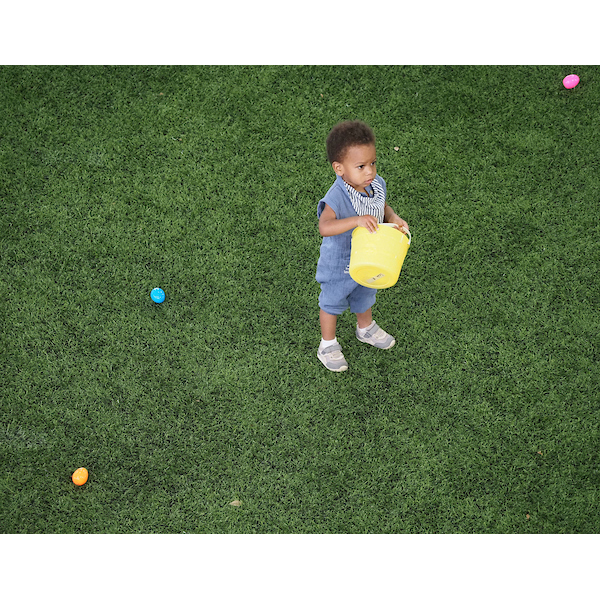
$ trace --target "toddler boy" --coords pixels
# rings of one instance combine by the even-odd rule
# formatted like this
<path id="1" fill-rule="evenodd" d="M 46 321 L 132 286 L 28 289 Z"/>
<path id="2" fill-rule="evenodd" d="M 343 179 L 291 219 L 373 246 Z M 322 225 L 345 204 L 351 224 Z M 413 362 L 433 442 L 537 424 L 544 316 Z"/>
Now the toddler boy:
<path id="1" fill-rule="evenodd" d="M 367 288 L 355 282 L 349 275 L 352 230 L 360 225 L 371 232 L 377 231 L 378 223 L 389 222 L 408 232 L 408 224 L 397 215 L 386 202 L 386 183 L 376 172 L 375 136 L 371 128 L 361 121 L 345 121 L 335 126 L 329 134 L 326 143 L 328 158 L 336 175 L 336 180 L 318 205 L 319 231 L 323 237 L 317 269 L 316 278 L 321 285 L 319 300 L 322 339 L 317 354 L 319 359 L 329 370 L 338 372 L 347 370 L 348 366 L 336 337 L 337 316 L 349 308 L 357 317 L 356 335 L 359 340 L 381 349 L 389 349 L 394 345 L 395 339 L 378 326 L 372 318 L 372 307 L 375 303 L 376 289 Z"/>

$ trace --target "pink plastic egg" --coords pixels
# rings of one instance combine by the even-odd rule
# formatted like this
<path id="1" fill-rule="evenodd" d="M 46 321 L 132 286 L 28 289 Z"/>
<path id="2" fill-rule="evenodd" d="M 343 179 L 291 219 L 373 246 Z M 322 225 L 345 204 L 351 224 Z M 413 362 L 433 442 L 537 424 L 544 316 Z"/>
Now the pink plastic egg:
<path id="1" fill-rule="evenodd" d="M 571 89 L 578 85 L 578 84 L 580 80 L 579 76 L 575 74 L 573 74 L 566 76 L 563 80 L 563 84 L 566 89 Z"/>

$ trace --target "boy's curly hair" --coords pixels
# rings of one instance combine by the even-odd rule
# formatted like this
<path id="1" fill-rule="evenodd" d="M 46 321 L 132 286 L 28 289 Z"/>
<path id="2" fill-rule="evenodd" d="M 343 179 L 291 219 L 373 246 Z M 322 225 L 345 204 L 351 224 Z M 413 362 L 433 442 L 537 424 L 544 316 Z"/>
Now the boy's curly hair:
<path id="1" fill-rule="evenodd" d="M 375 136 L 373 130 L 362 121 L 357 120 L 353 121 L 345 121 L 338 124 L 330 131 L 326 141 L 327 155 L 330 163 L 342 161 L 347 150 L 353 146 L 375 144 Z"/>

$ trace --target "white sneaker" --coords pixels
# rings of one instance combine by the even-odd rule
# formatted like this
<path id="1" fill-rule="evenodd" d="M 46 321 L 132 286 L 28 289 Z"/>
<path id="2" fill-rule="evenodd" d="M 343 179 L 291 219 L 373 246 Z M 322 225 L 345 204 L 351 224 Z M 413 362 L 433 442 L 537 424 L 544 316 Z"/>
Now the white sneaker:
<path id="1" fill-rule="evenodd" d="M 335 343 L 322 349 L 319 347 L 317 354 L 319 359 L 327 369 L 336 372 L 341 372 L 348 369 L 348 364 L 343 356 L 342 349 L 339 343 Z"/>
<path id="2" fill-rule="evenodd" d="M 358 325 L 356 332 L 356 337 L 361 341 L 369 344 L 381 349 L 388 349 L 394 346 L 395 340 L 391 335 L 387 333 L 382 329 L 373 321 L 371 325 L 363 335 L 358 330 Z"/>

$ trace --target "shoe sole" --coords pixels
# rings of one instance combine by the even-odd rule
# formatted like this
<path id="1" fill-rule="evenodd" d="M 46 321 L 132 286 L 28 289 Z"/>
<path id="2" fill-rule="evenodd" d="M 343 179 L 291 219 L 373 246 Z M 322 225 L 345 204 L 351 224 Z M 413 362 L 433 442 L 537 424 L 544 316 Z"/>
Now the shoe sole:
<path id="1" fill-rule="evenodd" d="M 391 349 L 395 344 L 395 338 L 389 346 L 383 348 L 375 345 L 366 340 L 364 340 L 356 336 L 358 340 L 362 342 L 363 343 L 370 345 L 378 349 L 382 349 L 384 350 Z"/>

